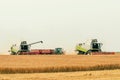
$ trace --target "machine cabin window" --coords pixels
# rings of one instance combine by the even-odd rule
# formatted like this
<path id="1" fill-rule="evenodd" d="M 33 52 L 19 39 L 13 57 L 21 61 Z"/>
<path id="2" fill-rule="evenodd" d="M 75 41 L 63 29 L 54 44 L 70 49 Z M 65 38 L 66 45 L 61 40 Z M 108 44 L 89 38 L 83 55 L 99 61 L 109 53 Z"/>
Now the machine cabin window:
<path id="1" fill-rule="evenodd" d="M 21 50 L 28 50 L 28 45 L 22 45 L 21 48 Z"/>
<path id="2" fill-rule="evenodd" d="M 92 48 L 98 49 L 99 48 L 99 44 L 95 43 L 92 45 Z"/>

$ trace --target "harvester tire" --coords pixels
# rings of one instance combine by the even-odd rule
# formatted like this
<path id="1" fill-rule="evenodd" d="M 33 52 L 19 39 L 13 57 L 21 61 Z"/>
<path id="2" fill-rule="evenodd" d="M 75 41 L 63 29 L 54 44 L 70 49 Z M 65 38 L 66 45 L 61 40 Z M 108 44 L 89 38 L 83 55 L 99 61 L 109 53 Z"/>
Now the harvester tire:
<path id="1" fill-rule="evenodd" d="M 86 52 L 86 55 L 91 55 L 91 52 L 93 51 L 89 50 Z"/>

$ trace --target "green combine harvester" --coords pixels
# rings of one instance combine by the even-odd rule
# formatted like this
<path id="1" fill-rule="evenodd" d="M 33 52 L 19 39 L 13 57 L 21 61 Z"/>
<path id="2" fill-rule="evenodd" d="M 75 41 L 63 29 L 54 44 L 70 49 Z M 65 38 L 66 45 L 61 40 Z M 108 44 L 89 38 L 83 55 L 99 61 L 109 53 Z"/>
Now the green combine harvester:
<path id="1" fill-rule="evenodd" d="M 78 52 L 78 56 L 80 54 L 86 55 L 89 55 L 93 52 L 102 52 L 101 48 L 102 44 L 103 43 L 98 43 L 97 39 L 93 39 L 88 43 L 81 43 L 76 46 L 76 51 Z"/>

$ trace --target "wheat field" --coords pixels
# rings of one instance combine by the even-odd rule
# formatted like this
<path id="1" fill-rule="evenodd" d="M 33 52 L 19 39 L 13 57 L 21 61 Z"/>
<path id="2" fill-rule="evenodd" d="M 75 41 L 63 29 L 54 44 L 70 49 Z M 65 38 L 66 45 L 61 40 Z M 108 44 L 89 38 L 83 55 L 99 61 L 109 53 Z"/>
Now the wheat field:
<path id="1" fill-rule="evenodd" d="M 120 69 L 120 55 L 101 55 L 91 56 L 87 55 L 89 56 L 83 55 L 1 55 L 0 58 L 0 73 L 8 74 L 9 73 L 38 73 L 47 72 L 45 73 L 50 72 L 67 72 L 78 71 L 82 71 L 105 70 Z"/>
<path id="2" fill-rule="evenodd" d="M 86 71 L 72 72 L 66 72 L 52 73 L 38 73 L 24 74 L 19 74 L 21 73 L 17 74 L 0 74 L 0 80 L 120 80 L 120 70 L 104 70 L 100 71 Z"/>

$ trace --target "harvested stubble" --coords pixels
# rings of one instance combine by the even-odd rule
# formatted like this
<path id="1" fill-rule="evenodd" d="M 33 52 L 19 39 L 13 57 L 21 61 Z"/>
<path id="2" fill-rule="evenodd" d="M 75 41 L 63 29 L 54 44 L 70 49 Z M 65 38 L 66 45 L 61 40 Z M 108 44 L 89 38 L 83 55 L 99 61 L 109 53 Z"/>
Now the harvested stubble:
<path id="1" fill-rule="evenodd" d="M 69 55 L 36 55 L 32 56 L 30 55 L 26 55 L 24 56 L 0 56 L 0 73 L 32 73 L 49 72 L 65 72 L 78 71 L 82 71 L 99 70 L 105 70 L 116 69 L 120 69 L 120 55 L 104 56 L 85 56 Z"/>

